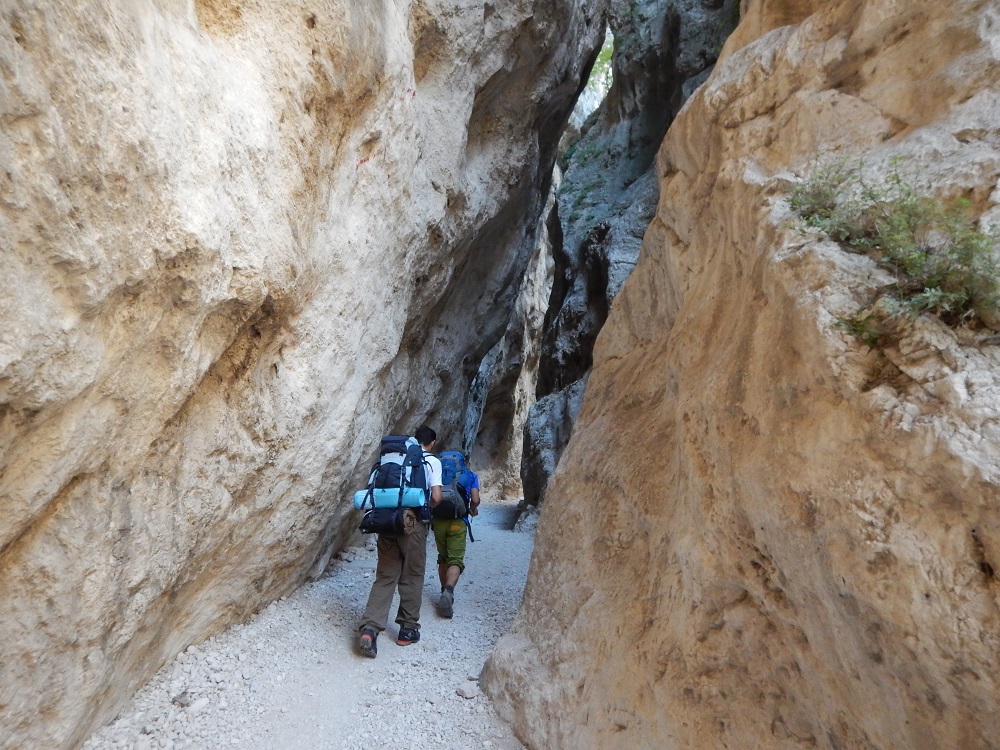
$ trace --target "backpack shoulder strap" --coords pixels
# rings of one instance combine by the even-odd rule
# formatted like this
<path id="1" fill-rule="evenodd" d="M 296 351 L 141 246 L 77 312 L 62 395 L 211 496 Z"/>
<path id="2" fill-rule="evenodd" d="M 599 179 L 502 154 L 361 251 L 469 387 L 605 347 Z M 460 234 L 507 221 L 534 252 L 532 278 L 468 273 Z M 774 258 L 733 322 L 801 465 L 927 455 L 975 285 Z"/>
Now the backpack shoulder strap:
<path id="1" fill-rule="evenodd" d="M 434 455 L 422 450 L 421 453 L 421 464 L 424 469 L 424 482 L 426 499 L 429 501 L 431 493 L 430 476 L 430 469 L 431 465 L 427 457 Z"/>

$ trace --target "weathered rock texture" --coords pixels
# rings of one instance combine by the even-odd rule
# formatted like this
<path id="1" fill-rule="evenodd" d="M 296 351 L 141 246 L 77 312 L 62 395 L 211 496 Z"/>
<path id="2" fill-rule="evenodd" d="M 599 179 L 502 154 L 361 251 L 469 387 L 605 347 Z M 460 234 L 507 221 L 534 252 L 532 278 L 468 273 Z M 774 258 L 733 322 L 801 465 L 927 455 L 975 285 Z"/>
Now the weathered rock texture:
<path id="1" fill-rule="evenodd" d="M 919 321 L 886 351 L 868 351 L 834 324 L 863 306 L 884 275 L 869 261 L 815 235 L 796 233 L 786 203 L 788 180 L 818 155 L 863 156 L 873 177 L 898 156 L 942 196 L 966 195 L 993 222 L 1000 216 L 1000 15 L 994 2 L 780 2 L 752 1 L 708 83 L 696 92 L 675 121 L 659 155 L 661 198 L 641 256 L 599 337 L 583 408 L 542 510 L 525 600 L 512 632 L 503 639 L 484 670 L 483 684 L 532 748 L 1000 748 L 998 565 L 1000 561 L 1000 350 L 975 331 L 955 331 L 933 321 Z"/>
<path id="2" fill-rule="evenodd" d="M 466 420 L 464 444 L 480 477 L 484 498 L 523 499 L 522 476 L 524 433 L 530 410 L 535 403 L 542 335 L 552 287 L 554 267 L 552 233 L 561 238 L 558 215 L 555 209 L 555 193 L 561 180 L 561 171 L 556 167 L 553 176 L 553 188 L 543 213 L 545 222 L 538 236 L 538 245 L 530 261 L 506 333 L 483 360 L 472 386 Z M 567 144 L 579 138 L 579 129 L 603 100 L 603 93 L 594 87 L 592 76 L 578 98 L 560 139 L 559 150 L 564 151 Z M 534 422 L 545 419 L 535 414 Z M 543 481 L 552 473 L 552 466 Z M 531 461 L 533 467 L 541 462 Z"/>
<path id="3" fill-rule="evenodd" d="M 567 442 L 580 405 L 580 398 L 591 366 L 594 340 L 607 318 L 609 306 L 635 265 L 643 235 L 654 213 L 658 194 L 653 158 L 686 93 L 714 63 L 739 13 L 738 0 L 611 0 L 608 23 L 614 34 L 613 86 L 565 157 L 567 171 L 558 194 L 558 231 L 554 233 L 555 276 L 546 321 L 536 391 L 538 401 L 529 414 L 524 435 L 523 484 L 526 504 L 538 503 Z"/>
<path id="4" fill-rule="evenodd" d="M 537 235 L 559 135 L 605 22 L 580 0 L 488 2 L 465 0 L 245 3 L 220 0 L 56 3 L 20 0 L 0 9 L 0 511 L 0 747 L 73 747 L 166 659 L 296 586 L 352 532 L 357 522 L 347 500 L 382 434 L 431 420 L 445 440 L 461 429 L 469 382 L 504 329 Z"/>
<path id="5" fill-rule="evenodd" d="M 523 432 L 530 408 L 534 402 L 542 327 L 552 282 L 553 261 L 548 230 L 543 223 L 509 322 L 507 331 L 483 360 L 471 388 L 462 448 L 470 458 L 470 466 L 479 473 L 483 499 L 519 499 L 522 495 L 521 475 Z M 553 216 L 554 191 L 543 211 L 543 216 Z"/>

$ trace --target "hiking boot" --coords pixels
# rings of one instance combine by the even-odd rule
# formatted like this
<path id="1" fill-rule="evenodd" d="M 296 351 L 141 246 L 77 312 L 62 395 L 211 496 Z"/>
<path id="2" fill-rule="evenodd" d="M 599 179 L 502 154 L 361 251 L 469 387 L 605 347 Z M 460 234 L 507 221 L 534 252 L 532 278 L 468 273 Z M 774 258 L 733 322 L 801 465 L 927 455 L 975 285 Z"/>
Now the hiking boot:
<path id="1" fill-rule="evenodd" d="M 377 644 L 376 646 L 377 632 L 372 628 L 366 627 L 362 629 L 359 641 L 359 648 L 362 655 L 372 658 L 375 658 L 377 654 Z"/>
<path id="2" fill-rule="evenodd" d="M 420 637 L 419 629 L 401 628 L 396 643 L 403 646 L 418 642 Z"/>
<path id="3" fill-rule="evenodd" d="M 453 609 L 454 595 L 453 591 L 447 589 L 443 591 L 439 600 L 439 612 L 442 617 L 447 618 L 453 618 Z"/>

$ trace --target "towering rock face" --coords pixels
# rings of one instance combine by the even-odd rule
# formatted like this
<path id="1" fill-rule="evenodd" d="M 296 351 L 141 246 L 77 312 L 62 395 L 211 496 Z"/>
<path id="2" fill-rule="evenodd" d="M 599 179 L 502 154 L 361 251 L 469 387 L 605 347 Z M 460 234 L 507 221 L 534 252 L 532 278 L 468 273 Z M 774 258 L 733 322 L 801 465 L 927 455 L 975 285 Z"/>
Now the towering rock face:
<path id="1" fill-rule="evenodd" d="M 466 420 L 464 449 L 470 457 L 471 465 L 479 473 L 484 497 L 492 499 L 521 497 L 522 436 L 529 410 L 534 401 L 542 327 L 552 282 L 552 263 L 551 243 L 547 227 L 543 225 L 538 236 L 538 243 L 531 258 L 505 334 L 483 360 L 472 385 Z M 551 194 L 543 214 L 550 217 L 555 194 Z"/>
<path id="2" fill-rule="evenodd" d="M 525 503 L 538 504 L 572 431 L 591 364 L 594 340 L 607 318 L 609 307 L 635 265 L 643 235 L 654 213 L 659 190 L 652 159 L 684 97 L 713 65 L 739 13 L 738 0 L 611 0 L 608 23 L 614 34 L 613 85 L 599 108 L 565 156 L 566 174 L 558 193 L 557 230 L 554 234 L 554 279 L 542 345 L 536 391 L 538 399 L 526 422 L 522 473 Z"/>
<path id="3" fill-rule="evenodd" d="M 483 683 L 532 748 L 996 748 L 1000 718 L 996 665 L 1000 656 L 997 570 L 1000 563 L 1000 383 L 997 348 L 978 331 L 954 331 L 932 320 L 915 321 L 895 345 L 871 351 L 834 325 L 863 306 L 884 275 L 870 260 L 796 229 L 786 201 L 790 181 L 819 156 L 862 157 L 874 177 L 896 158 L 942 196 L 965 195 L 992 224 L 1000 220 L 1000 128 L 1000 22 L 994 2 L 785 1 L 751 0 L 714 73 L 677 117 L 658 156 L 661 198 L 639 260 L 599 336 L 581 415 L 545 500 L 523 609 L 485 668 Z"/>
<path id="4" fill-rule="evenodd" d="M 493 2 L 448 0 L 240 3 L 221 0 L 53 3 L 19 0 L 0 12 L 0 492 L 0 747 L 73 747 L 166 659 L 297 585 L 352 533 L 356 521 L 346 502 L 381 434 L 430 420 L 445 438 L 460 431 L 469 382 L 502 331 L 535 242 L 558 137 L 604 25 L 600 12 L 577 0 Z"/>

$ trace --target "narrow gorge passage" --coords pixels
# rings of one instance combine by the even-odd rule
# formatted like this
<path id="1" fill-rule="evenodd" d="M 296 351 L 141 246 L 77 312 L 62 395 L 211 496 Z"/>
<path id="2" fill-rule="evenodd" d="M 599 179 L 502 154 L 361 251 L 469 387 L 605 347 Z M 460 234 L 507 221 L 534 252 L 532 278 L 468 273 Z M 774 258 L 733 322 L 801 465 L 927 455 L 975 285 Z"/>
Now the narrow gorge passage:
<path id="1" fill-rule="evenodd" d="M 96 732 L 84 745 L 85 750 L 172 750 L 237 747 L 243 750 L 283 750 L 290 747 L 317 750 L 357 750 L 375 747 L 457 750 L 523 748 L 480 691 L 477 682 L 484 659 L 509 626 L 520 603 L 533 543 L 533 533 L 509 530 L 516 509 L 510 504 L 485 502 L 473 525 L 477 542 L 468 544 L 467 570 L 456 590 L 455 618 L 441 619 L 435 608 L 438 590 L 432 540 L 429 544 L 419 643 L 404 647 L 395 645 L 395 622 L 380 636 L 378 657 L 373 661 L 356 653 L 357 626 L 375 573 L 376 555 L 373 547 L 351 547 L 333 562 L 325 576 L 264 609 L 255 617 L 187 650 L 160 671 L 121 711 L 117 720 Z"/>
<path id="2" fill-rule="evenodd" d="M 1000 750 L 1000 3 L 997 0 L 10 0 L 0 4 L 0 750 Z M 433 426 L 441 447 L 468 453 L 488 500 L 520 503 L 537 533 L 507 531 L 517 509 L 508 503 L 484 509 L 451 620 L 438 619 L 432 552 L 418 644 L 399 648 L 391 621 L 376 660 L 356 654 L 357 629 L 375 569 L 375 552 L 359 547 L 358 512 L 348 498 L 365 483 L 383 436 Z"/>

